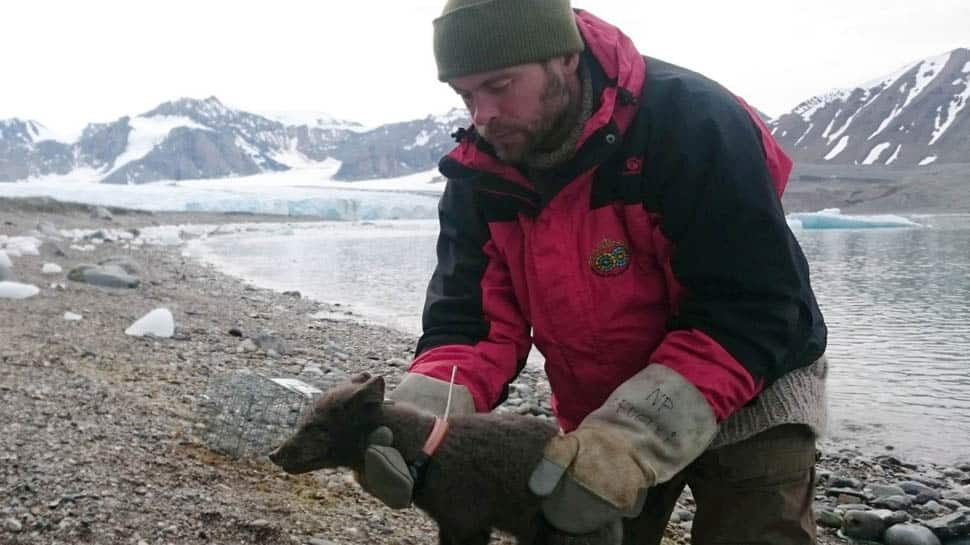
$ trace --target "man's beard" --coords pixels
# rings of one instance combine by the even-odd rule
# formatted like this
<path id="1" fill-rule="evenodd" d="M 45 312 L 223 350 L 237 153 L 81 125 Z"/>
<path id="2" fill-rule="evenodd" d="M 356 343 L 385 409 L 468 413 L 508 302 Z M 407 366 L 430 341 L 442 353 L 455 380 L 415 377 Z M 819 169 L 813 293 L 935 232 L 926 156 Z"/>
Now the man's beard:
<path id="1" fill-rule="evenodd" d="M 485 140 L 491 144 L 498 158 L 505 162 L 515 164 L 527 162 L 528 158 L 538 151 L 546 151 L 556 148 L 561 142 L 563 135 L 568 134 L 575 117 L 572 113 L 577 109 L 578 97 L 572 96 L 562 76 L 553 72 L 547 68 L 545 72 L 546 76 L 546 84 L 540 99 L 541 112 L 539 117 L 529 121 L 495 119 L 479 131 Z"/>

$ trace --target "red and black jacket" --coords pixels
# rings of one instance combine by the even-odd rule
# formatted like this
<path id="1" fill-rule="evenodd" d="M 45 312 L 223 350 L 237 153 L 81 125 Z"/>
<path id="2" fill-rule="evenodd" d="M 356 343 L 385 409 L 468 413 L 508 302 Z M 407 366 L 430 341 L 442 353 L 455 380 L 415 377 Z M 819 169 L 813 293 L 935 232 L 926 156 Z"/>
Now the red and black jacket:
<path id="1" fill-rule="evenodd" d="M 784 217 L 780 199 L 792 164 L 755 114 L 741 100 L 705 77 L 655 59 L 642 57 L 621 31 L 580 10 L 576 18 L 587 46 L 583 59 L 591 68 L 596 105 L 570 163 L 532 179 L 496 159 L 490 147 L 471 130 L 463 131 L 457 148 L 439 163 L 448 181 L 439 205 L 438 263 L 428 289 L 421 339 L 410 371 L 449 381 L 453 365 L 458 367 L 457 382 L 468 387 L 479 411 L 488 411 L 507 397 L 507 386 L 522 369 L 533 342 L 544 356 L 558 422 L 568 432 L 599 406 L 616 387 L 650 363 L 666 365 L 692 382 L 710 403 L 719 421 L 754 399 L 763 388 L 787 372 L 814 362 L 825 351 L 826 329 L 811 288 L 807 262 Z"/>

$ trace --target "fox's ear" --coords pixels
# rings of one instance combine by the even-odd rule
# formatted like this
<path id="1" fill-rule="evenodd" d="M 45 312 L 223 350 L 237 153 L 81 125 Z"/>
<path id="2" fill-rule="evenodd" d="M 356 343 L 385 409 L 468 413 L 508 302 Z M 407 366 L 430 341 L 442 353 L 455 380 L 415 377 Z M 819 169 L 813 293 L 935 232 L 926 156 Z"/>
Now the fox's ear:
<path id="1" fill-rule="evenodd" d="M 374 402 L 383 403 L 385 392 L 385 383 L 382 376 L 375 376 L 368 379 L 363 385 L 364 396 L 366 402 Z"/>
<path id="2" fill-rule="evenodd" d="M 367 372 L 363 372 L 358 374 L 351 377 L 351 382 L 357 384 L 362 384 L 366 382 L 371 379 L 371 375 Z"/>
<path id="3" fill-rule="evenodd" d="M 378 376 L 370 377 L 368 374 L 368 378 L 362 382 L 353 381 L 352 394 L 349 399 L 350 403 L 355 406 L 376 405 L 382 405 L 384 400 L 385 384 L 382 376 Z"/>

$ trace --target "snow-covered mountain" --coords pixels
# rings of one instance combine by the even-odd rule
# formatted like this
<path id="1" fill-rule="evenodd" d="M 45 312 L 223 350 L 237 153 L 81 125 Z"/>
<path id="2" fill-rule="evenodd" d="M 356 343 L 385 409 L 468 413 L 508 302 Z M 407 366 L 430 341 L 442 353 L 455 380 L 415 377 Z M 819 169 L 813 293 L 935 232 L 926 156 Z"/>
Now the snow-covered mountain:
<path id="1" fill-rule="evenodd" d="M 966 107 L 970 98 L 970 49 L 960 48 L 935 57 L 918 61 L 882 78 L 851 88 L 838 90 L 806 100 L 793 110 L 770 123 L 774 135 L 795 160 L 801 162 L 852 165 L 885 165 L 909 167 L 946 163 L 970 163 L 970 110 Z"/>
<path id="2" fill-rule="evenodd" d="M 334 160 L 342 162 L 335 178 L 345 180 L 398 177 L 429 170 L 452 143 L 450 135 L 467 118 L 457 109 L 443 116 L 430 116 L 425 119 L 386 125 L 369 130 L 358 124 L 315 113 L 270 114 L 272 118 L 226 107 L 215 96 L 202 100 L 184 98 L 162 104 L 150 111 L 134 117 L 123 117 L 113 122 L 88 125 L 75 142 L 60 142 L 38 122 L 15 119 L 0 121 L 0 182 L 42 178 L 75 179 L 108 183 L 135 184 L 155 181 L 223 178 L 286 170 Z"/>
<path id="3" fill-rule="evenodd" d="M 42 125 L 34 121 L 15 118 L 0 121 L 0 181 L 6 181 L 23 179 L 36 173 L 65 173 L 70 171 L 74 164 L 74 155 L 72 146 L 53 140 L 53 135 Z"/>
<path id="4" fill-rule="evenodd" d="M 336 118 L 326 113 L 317 111 L 293 110 L 281 111 L 255 112 L 264 117 L 281 123 L 287 126 L 297 127 L 304 126 L 316 129 L 349 130 L 357 132 L 364 132 L 370 129 L 359 123 Z"/>
<path id="5" fill-rule="evenodd" d="M 0 182 L 39 179 L 83 180 L 119 184 L 136 184 L 161 180 L 188 180 L 237 177 L 326 164 L 331 171 L 336 160 L 341 164 L 333 178 L 346 181 L 399 177 L 430 170 L 453 145 L 452 132 L 468 123 L 467 114 L 458 108 L 444 115 L 368 128 L 318 112 L 279 112 L 262 115 L 228 107 L 213 96 L 203 100 L 185 98 L 165 103 L 143 114 L 88 126 L 75 141 L 63 142 L 36 121 L 15 119 L 0 120 Z M 776 138 L 797 162 L 833 165 L 911 167 L 970 162 L 970 49 L 957 49 L 936 57 L 918 61 L 882 78 L 853 87 L 810 98 L 769 124 Z"/>
<path id="6" fill-rule="evenodd" d="M 354 134 L 340 141 L 333 151 L 333 156 L 343 161 L 336 179 L 352 180 L 399 177 L 410 173 L 424 171 L 434 167 L 442 156 L 454 146 L 455 142 L 451 135 L 456 129 L 469 123 L 467 113 L 460 109 L 454 109 L 446 114 L 438 116 L 429 116 L 423 119 L 383 125 L 370 131 Z"/>

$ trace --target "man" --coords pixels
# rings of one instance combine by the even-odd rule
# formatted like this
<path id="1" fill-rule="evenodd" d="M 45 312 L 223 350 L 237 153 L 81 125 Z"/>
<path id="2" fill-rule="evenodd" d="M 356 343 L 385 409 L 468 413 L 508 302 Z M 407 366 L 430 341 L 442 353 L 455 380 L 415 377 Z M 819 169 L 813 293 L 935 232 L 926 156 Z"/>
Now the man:
<path id="1" fill-rule="evenodd" d="M 438 76 L 465 100 L 474 127 L 458 133 L 458 147 L 439 163 L 448 183 L 440 203 L 438 265 L 429 286 L 417 356 L 392 398 L 411 402 L 440 415 L 456 368 L 451 412 L 490 411 L 504 400 L 533 343 L 545 356 L 554 412 L 565 433 L 551 442 L 530 481 L 549 523 L 567 533 L 586 533 L 624 518 L 625 544 L 657 544 L 683 485 L 690 484 L 696 501 L 692 543 L 814 543 L 813 490 L 815 438 L 823 426 L 826 328 L 810 287 L 807 262 L 786 223 L 780 200 L 792 164 L 748 105 L 715 83 L 693 72 L 641 55 L 617 28 L 560 0 L 449 0 L 433 27 Z M 369 477 L 369 489 L 380 497 L 402 484 Z M 374 463 L 367 473 L 386 476 L 395 462 Z"/>

